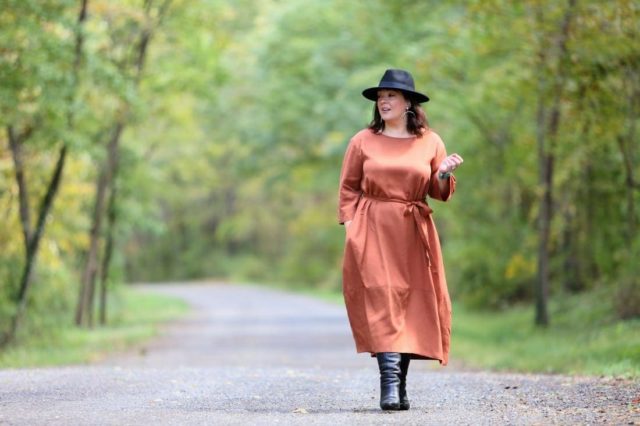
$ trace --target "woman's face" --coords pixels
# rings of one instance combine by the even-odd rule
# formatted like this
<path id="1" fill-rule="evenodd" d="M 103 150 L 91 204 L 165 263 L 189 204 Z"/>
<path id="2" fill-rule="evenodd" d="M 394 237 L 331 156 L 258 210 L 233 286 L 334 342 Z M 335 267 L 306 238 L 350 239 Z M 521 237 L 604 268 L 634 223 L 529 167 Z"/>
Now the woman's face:
<path id="1" fill-rule="evenodd" d="M 386 122 L 398 120 L 404 118 L 403 114 L 404 114 L 409 104 L 401 91 L 385 89 L 382 89 L 377 92 L 378 96 L 377 101 L 377 108 L 382 119 Z"/>

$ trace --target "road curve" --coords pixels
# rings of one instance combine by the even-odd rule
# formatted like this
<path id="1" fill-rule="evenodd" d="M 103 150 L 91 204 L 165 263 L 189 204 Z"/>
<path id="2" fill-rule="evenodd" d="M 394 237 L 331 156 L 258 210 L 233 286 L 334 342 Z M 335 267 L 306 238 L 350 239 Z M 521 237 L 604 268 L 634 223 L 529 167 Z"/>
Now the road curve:
<path id="1" fill-rule="evenodd" d="M 636 399 L 640 397 L 640 384 L 626 381 L 600 378 L 460 371 L 425 361 L 412 363 L 407 385 L 413 408 L 407 412 L 383 413 L 378 408 L 377 366 L 369 356 L 355 353 L 343 307 L 302 296 L 255 286 L 245 286 L 216 283 L 177 283 L 139 286 L 140 290 L 172 295 L 186 300 L 193 308 L 188 317 L 165 326 L 162 336 L 130 353 L 114 355 L 95 365 L 54 368 L 0 370 L 0 425 L 257 425 L 288 424 L 295 425 L 378 424 L 421 425 L 640 424 L 640 411 Z"/>

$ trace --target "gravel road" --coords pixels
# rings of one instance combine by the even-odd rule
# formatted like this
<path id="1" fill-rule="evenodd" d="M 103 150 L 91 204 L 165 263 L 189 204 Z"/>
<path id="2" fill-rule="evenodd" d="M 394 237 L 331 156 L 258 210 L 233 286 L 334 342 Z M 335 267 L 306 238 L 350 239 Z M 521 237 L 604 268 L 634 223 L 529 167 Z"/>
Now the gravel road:
<path id="1" fill-rule="evenodd" d="M 194 308 L 189 316 L 165 327 L 162 336 L 134 352 L 115 355 L 95 365 L 57 368 L 0 370 L 0 424 L 5 425 L 290 425 L 387 425 L 455 425 L 640 424 L 640 383 L 621 380 L 551 375 L 510 374 L 466 371 L 452 366 L 441 368 L 436 362 L 414 361 L 409 372 L 408 389 L 413 408 L 407 412 L 383 412 L 378 409 L 378 383 L 376 362 L 367 355 L 355 355 L 344 308 L 303 296 L 257 287 L 204 283 L 151 285 L 139 286 L 145 291 L 167 294 L 185 299 Z M 455 346 L 455 320 L 452 341 Z"/>

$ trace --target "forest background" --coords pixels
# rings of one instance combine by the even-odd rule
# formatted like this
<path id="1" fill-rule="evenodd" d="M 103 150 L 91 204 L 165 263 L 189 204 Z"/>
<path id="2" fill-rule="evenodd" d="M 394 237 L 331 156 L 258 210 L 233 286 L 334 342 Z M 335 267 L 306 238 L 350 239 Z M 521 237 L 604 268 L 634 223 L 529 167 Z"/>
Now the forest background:
<path id="1" fill-rule="evenodd" d="M 526 314 L 527 334 L 542 329 L 607 331 L 584 337 L 615 352 L 619 372 L 640 371 L 640 340 L 628 337 L 640 334 L 640 239 L 637 234 L 640 205 L 640 158 L 637 129 L 640 106 L 640 4 L 630 0 L 416 1 L 279 0 L 0 0 L 0 321 L 3 347 L 61 325 L 91 326 L 108 322 L 109 294 L 127 282 L 184 280 L 210 278 L 266 283 L 322 292 L 340 292 L 344 230 L 337 224 L 337 187 L 342 157 L 350 136 L 369 123 L 373 105 L 359 94 L 363 88 L 375 85 L 386 68 L 407 68 L 431 101 L 425 105 L 430 124 L 442 137 L 449 152 L 459 152 L 466 161 L 456 173 L 459 184 L 455 198 L 447 204 L 431 203 L 442 240 L 450 290 L 458 311 L 485 315 L 486 324 L 512 322 L 516 311 Z M 485 345 L 505 343 L 502 333 L 494 343 L 484 335 Z"/>

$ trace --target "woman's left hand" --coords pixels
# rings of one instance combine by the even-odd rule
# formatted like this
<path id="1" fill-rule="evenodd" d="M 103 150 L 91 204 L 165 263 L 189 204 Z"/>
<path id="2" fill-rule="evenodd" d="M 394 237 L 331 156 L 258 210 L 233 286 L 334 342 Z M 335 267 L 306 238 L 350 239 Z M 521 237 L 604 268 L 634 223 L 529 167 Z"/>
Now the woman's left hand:
<path id="1" fill-rule="evenodd" d="M 441 163 L 439 169 L 439 173 L 450 173 L 454 171 L 463 161 L 462 157 L 455 153 L 446 157 Z"/>

